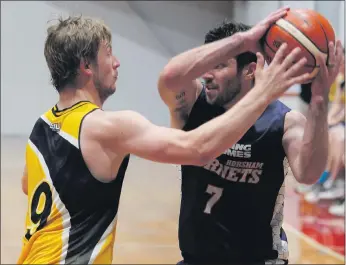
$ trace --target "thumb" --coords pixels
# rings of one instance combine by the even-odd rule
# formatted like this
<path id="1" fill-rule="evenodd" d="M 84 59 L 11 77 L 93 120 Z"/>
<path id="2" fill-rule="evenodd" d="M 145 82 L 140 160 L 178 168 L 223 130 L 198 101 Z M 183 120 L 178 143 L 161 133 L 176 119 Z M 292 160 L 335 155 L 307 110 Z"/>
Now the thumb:
<path id="1" fill-rule="evenodd" d="M 265 61 L 263 55 L 259 52 L 257 52 L 256 55 L 257 56 L 257 60 L 256 71 L 261 71 L 263 70 Z"/>

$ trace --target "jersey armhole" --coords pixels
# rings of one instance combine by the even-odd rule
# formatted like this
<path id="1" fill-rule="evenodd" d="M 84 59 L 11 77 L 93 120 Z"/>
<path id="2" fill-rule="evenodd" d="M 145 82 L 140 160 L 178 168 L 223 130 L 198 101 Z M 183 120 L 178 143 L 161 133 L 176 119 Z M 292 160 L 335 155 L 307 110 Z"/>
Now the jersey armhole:
<path id="1" fill-rule="evenodd" d="M 84 164 L 87 169 L 92 177 L 93 177 L 93 179 L 101 183 L 107 184 L 111 183 L 117 179 L 112 180 L 107 182 L 108 181 L 102 181 L 93 175 L 88 166 L 85 160 L 82 152 L 81 141 L 81 132 L 84 120 L 87 116 L 96 110 L 100 110 L 103 111 L 103 110 L 99 108 L 94 108 L 96 109 L 93 109 L 86 114 L 85 114 L 81 120 L 79 127 L 78 138 L 78 142 L 80 154 Z"/>

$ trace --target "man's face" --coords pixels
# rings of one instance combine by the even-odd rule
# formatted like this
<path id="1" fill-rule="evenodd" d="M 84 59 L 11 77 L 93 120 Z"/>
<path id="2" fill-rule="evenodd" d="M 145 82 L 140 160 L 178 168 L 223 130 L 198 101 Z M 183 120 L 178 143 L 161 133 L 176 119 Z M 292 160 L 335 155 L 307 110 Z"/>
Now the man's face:
<path id="1" fill-rule="evenodd" d="M 232 58 L 227 61 L 218 65 L 213 69 L 209 71 L 203 75 L 206 85 L 206 95 L 208 103 L 214 105 L 223 106 L 231 101 L 240 93 L 241 87 L 241 82 L 237 67 L 237 62 L 235 58 Z"/>
<path id="2" fill-rule="evenodd" d="M 93 67 L 93 82 L 95 87 L 99 94 L 100 98 L 103 102 L 111 95 L 116 91 L 116 81 L 118 77 L 118 68 L 120 64 L 116 57 L 112 53 L 112 48 L 110 44 L 104 41 L 100 45 L 100 46 L 97 58 L 97 65 Z"/>

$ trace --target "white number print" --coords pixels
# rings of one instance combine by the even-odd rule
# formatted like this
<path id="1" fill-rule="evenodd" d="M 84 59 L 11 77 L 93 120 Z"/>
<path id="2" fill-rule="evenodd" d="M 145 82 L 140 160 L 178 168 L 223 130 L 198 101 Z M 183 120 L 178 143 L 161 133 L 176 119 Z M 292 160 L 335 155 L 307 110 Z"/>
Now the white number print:
<path id="1" fill-rule="evenodd" d="M 221 197 L 223 192 L 223 188 L 216 187 L 212 185 L 208 185 L 207 189 L 206 190 L 207 193 L 212 195 L 210 199 L 208 201 L 204 210 L 204 213 L 210 214 L 212 208 L 215 204 L 220 198 Z"/>

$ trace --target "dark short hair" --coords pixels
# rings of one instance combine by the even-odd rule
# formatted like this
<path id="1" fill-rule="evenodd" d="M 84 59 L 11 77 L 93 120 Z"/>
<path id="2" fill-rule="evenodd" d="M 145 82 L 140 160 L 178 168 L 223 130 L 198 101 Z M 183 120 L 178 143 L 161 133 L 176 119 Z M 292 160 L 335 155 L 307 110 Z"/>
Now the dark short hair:
<path id="1" fill-rule="evenodd" d="M 220 40 L 227 37 L 234 35 L 235 33 L 242 32 L 249 30 L 252 27 L 250 26 L 242 23 L 238 23 L 230 21 L 224 20 L 222 24 L 210 30 L 205 36 L 205 44 Z M 249 64 L 252 62 L 257 62 L 257 55 L 251 52 L 245 52 L 241 54 L 240 54 L 236 57 L 238 69 L 242 69 L 244 66 Z"/>

